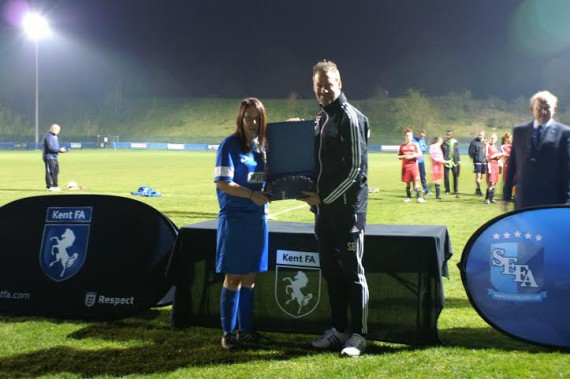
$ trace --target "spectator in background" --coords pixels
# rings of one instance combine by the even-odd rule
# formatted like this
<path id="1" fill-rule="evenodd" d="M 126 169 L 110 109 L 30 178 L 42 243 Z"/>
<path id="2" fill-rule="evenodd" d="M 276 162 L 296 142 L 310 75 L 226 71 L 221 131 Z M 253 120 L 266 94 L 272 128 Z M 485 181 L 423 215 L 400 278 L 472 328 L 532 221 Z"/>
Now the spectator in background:
<path id="1" fill-rule="evenodd" d="M 431 159 L 432 179 L 434 183 L 436 199 L 441 200 L 443 199 L 440 195 L 441 187 L 441 180 L 443 176 L 443 172 L 444 164 L 451 162 L 444 159 L 442 147 L 443 140 L 440 136 L 433 137 L 432 143 L 429 148 L 429 152 Z"/>
<path id="2" fill-rule="evenodd" d="M 475 178 L 476 190 L 475 194 L 478 196 L 482 196 L 481 186 L 482 178 L 483 174 L 485 174 L 486 165 L 485 158 L 485 149 L 484 145 L 485 141 L 485 134 L 484 130 L 479 130 L 476 137 L 470 144 L 468 152 L 473 162 L 473 171 L 475 174 Z"/>
<path id="3" fill-rule="evenodd" d="M 417 143 L 413 142 L 413 130 L 407 127 L 404 131 L 404 135 L 405 143 L 400 146 L 398 154 L 398 159 L 402 160 L 402 166 L 401 177 L 402 182 L 406 183 L 406 197 L 404 202 L 411 202 L 411 185 L 413 184 L 417 200 L 420 204 L 426 201 L 421 197 L 420 190 L 420 179 L 418 166 L 417 162 L 418 158 L 422 156 L 422 153 Z"/>
<path id="4" fill-rule="evenodd" d="M 236 131 L 222 142 L 217 152 L 215 174 L 214 180 L 220 209 L 218 218 L 216 260 L 216 272 L 225 274 L 221 292 L 220 307 L 223 335 L 221 341 L 222 349 L 234 349 L 238 342 L 256 342 L 262 336 L 253 330 L 253 295 L 256 273 L 268 271 L 268 240 L 267 207 L 269 200 L 262 191 L 265 182 L 266 114 L 263 104 L 257 98 L 247 98 L 241 101 L 237 115 Z M 236 336 L 235 329 L 239 320 L 239 329 Z"/>
<path id="5" fill-rule="evenodd" d="M 503 204 L 506 211 L 508 201 L 512 200 L 513 187 L 516 181 L 516 190 L 515 209 L 541 205 L 570 204 L 570 127 L 558 122 L 553 119 L 557 109 L 558 98 L 548 91 L 541 91 L 534 94 L 530 100 L 530 107 L 534 120 L 527 124 L 514 127 L 512 146 L 507 173 L 507 177 L 503 189 Z"/>
<path id="6" fill-rule="evenodd" d="M 509 158 L 511 153 L 512 145 L 512 137 L 511 133 L 506 133 L 502 136 L 501 145 L 501 151 L 503 154 L 503 165 L 502 169 L 503 175 L 503 182 L 507 181 L 506 180 L 506 173 L 508 168 L 509 162 Z"/>
<path id="7" fill-rule="evenodd" d="M 499 161 L 503 158 L 503 153 L 499 151 L 497 144 L 497 136 L 494 132 L 490 137 L 489 141 L 485 146 L 485 155 L 487 164 L 486 171 L 486 178 L 487 186 L 485 204 L 496 203 L 494 199 L 495 193 L 495 186 L 498 181 L 500 170 Z"/>
<path id="8" fill-rule="evenodd" d="M 59 153 L 65 153 L 68 151 L 63 147 L 59 146 L 58 136 L 61 129 L 58 124 L 52 124 L 49 129 L 49 130 L 45 135 L 43 141 L 43 159 L 45 167 L 45 176 L 46 188 L 50 191 L 56 192 L 61 191 L 61 189 L 58 184 L 59 167 L 58 158 Z"/>
<path id="9" fill-rule="evenodd" d="M 414 141 L 419 145 L 422 156 L 417 159 L 420 178 L 421 184 L 425 195 L 433 194 L 432 193 L 429 188 L 427 183 L 426 176 L 425 162 L 424 155 L 428 152 L 428 148 L 427 144 L 425 140 L 426 134 L 426 130 L 420 129 L 417 136 L 414 136 Z"/>
<path id="10" fill-rule="evenodd" d="M 458 141 L 453 136 L 453 131 L 447 129 L 446 137 L 441 146 L 443 153 L 443 157 L 446 162 L 444 165 L 444 186 L 446 194 L 450 194 L 450 178 L 449 180 L 450 172 L 453 177 L 453 191 L 456 197 L 460 199 L 461 195 L 458 189 L 458 183 L 460 172 L 461 160 Z"/>

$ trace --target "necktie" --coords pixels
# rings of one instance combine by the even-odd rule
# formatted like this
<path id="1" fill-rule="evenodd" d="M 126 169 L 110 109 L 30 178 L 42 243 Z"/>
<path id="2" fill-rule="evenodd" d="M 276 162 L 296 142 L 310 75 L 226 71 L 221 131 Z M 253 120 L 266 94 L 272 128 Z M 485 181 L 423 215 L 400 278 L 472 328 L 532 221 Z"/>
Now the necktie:
<path id="1" fill-rule="evenodd" d="M 542 125 L 538 125 L 538 127 L 534 128 L 533 133 L 533 149 L 535 149 L 536 150 L 540 142 L 542 127 L 543 129 Z"/>

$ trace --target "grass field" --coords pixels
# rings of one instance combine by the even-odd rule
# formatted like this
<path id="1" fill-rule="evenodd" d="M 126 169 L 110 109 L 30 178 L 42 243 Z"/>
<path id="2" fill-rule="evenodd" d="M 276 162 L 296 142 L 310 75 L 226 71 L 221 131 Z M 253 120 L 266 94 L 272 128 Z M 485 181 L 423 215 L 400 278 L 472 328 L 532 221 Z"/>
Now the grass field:
<path id="1" fill-rule="evenodd" d="M 449 263 L 450 279 L 444 279 L 446 304 L 439 320 L 439 330 L 444 346 L 423 347 L 371 342 L 366 355 L 358 359 L 340 359 L 335 352 L 317 352 L 307 346 L 314 336 L 269 333 L 275 341 L 261 347 L 231 352 L 223 351 L 219 346 L 220 331 L 216 329 L 194 328 L 179 330 L 169 327 L 170 308 L 154 309 L 140 316 L 113 322 L 96 323 L 37 318 L 19 318 L 0 316 L 0 378 L 35 377 L 78 378 L 82 377 L 209 378 L 360 378 L 396 377 L 503 378 L 524 377 L 549 378 L 570 376 L 570 359 L 566 353 L 529 345 L 504 336 L 487 325 L 472 308 L 464 291 L 457 266 L 466 241 L 483 223 L 502 213 L 498 205 L 485 205 L 480 198 L 474 196 L 474 181 L 466 156 L 460 180 L 462 198 L 437 201 L 429 198 L 425 204 L 403 203 L 404 186 L 399 180 L 399 163 L 394 154 L 370 154 L 369 184 L 380 191 L 370 195 L 368 223 L 391 224 L 446 224 L 450 234 L 454 254 Z M 137 198 L 158 209 L 180 226 L 215 218 L 218 210 L 212 177 L 215 158 L 214 152 L 129 151 L 74 151 L 60 157 L 62 186 L 72 179 L 87 189 L 71 193 L 107 194 L 127 197 L 141 185 L 148 185 L 164 194 L 162 198 Z M 27 196 L 44 195 L 43 166 L 40 152 L 0 152 L 0 205 Z M 270 212 L 276 220 L 310 222 L 312 217 L 305 203 L 287 200 L 271 203 Z"/>

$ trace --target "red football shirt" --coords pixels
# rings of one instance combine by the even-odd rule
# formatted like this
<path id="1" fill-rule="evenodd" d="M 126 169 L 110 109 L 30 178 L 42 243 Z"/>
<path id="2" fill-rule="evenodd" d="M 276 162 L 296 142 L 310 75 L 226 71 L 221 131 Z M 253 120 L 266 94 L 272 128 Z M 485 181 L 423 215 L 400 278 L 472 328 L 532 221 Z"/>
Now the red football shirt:
<path id="1" fill-rule="evenodd" d="M 400 146 L 398 155 L 416 154 L 419 153 L 421 154 L 421 150 L 420 150 L 418 145 L 414 143 L 406 144 L 405 143 Z M 403 167 L 414 166 L 417 164 L 417 158 L 412 158 L 414 159 L 402 159 L 402 165 Z"/>

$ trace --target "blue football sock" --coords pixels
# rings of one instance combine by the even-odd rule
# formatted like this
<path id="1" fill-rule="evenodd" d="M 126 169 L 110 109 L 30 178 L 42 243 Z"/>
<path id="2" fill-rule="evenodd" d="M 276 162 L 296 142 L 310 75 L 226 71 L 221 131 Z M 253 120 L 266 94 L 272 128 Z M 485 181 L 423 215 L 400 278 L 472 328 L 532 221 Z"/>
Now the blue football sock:
<path id="1" fill-rule="evenodd" d="M 254 292 L 253 288 L 246 288 L 242 287 L 240 291 L 240 296 L 238 312 L 239 328 L 240 332 L 252 331 L 253 325 L 253 304 Z"/>
<path id="2" fill-rule="evenodd" d="M 240 292 L 236 291 L 230 290 L 222 286 L 220 301 L 221 323 L 222 329 L 224 333 L 233 331 L 235 329 L 236 325 L 238 306 L 240 299 Z"/>

